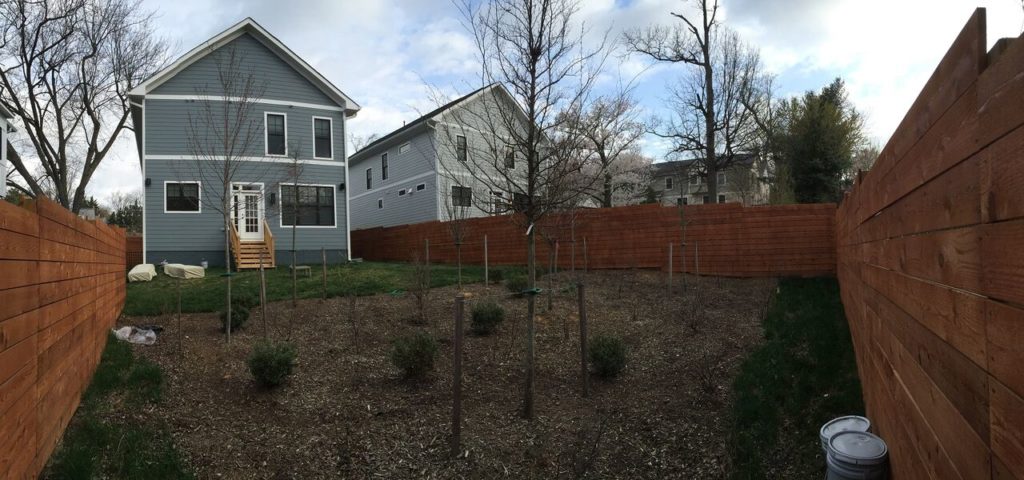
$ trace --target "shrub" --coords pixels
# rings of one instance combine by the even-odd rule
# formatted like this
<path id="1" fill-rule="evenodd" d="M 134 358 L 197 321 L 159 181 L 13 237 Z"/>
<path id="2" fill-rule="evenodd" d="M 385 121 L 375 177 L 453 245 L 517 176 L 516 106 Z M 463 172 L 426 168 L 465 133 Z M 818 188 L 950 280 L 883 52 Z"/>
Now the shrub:
<path id="1" fill-rule="evenodd" d="M 497 284 L 503 283 L 504 279 L 504 274 L 503 270 L 499 269 L 493 269 L 489 271 L 489 279 L 492 283 Z"/>
<path id="2" fill-rule="evenodd" d="M 404 372 L 405 376 L 409 378 L 418 378 L 423 376 L 432 369 L 439 348 L 435 339 L 422 332 L 411 335 L 407 335 L 394 340 L 390 357 L 393 364 Z"/>
<path id="3" fill-rule="evenodd" d="M 258 384 L 265 387 L 274 387 L 283 383 L 292 372 L 295 363 L 296 351 L 292 345 L 282 342 L 261 341 L 255 345 L 253 350 L 248 359 L 248 365 L 251 373 Z"/>
<path id="4" fill-rule="evenodd" d="M 471 328 L 474 333 L 478 335 L 487 335 L 493 332 L 499 323 L 503 321 L 504 317 L 504 312 L 501 306 L 493 302 L 486 302 L 473 307 L 471 319 Z"/>
<path id="5" fill-rule="evenodd" d="M 250 291 L 243 292 L 245 293 L 240 292 L 233 296 L 233 308 L 240 306 L 250 310 L 260 305 L 258 292 Z"/>
<path id="6" fill-rule="evenodd" d="M 603 378 L 611 378 L 615 377 L 622 371 L 625 366 L 626 360 L 626 348 L 624 343 L 619 337 L 604 335 L 599 335 L 591 340 L 589 347 L 589 357 L 591 364 L 598 375 Z"/>
<path id="7" fill-rule="evenodd" d="M 524 290 L 528 289 L 528 276 L 521 274 L 510 274 L 505 281 L 506 287 L 509 291 L 517 296 L 522 296 Z"/>
<path id="8" fill-rule="evenodd" d="M 235 331 L 241 328 L 245 324 L 248 319 L 250 314 L 249 309 L 238 304 L 232 305 L 231 318 L 232 316 L 231 326 L 231 330 Z M 220 314 L 220 318 L 222 325 L 222 331 L 226 331 L 227 327 L 227 312 L 223 310 Z"/>

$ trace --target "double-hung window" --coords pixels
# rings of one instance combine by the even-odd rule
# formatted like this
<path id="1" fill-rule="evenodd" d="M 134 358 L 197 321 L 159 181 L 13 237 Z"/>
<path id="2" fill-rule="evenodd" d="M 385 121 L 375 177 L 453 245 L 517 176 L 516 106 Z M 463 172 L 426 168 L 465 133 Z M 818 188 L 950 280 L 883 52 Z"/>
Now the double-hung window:
<path id="1" fill-rule="evenodd" d="M 332 133 L 332 119 L 320 117 L 313 117 L 314 143 L 314 158 L 325 159 L 333 159 Z"/>
<path id="2" fill-rule="evenodd" d="M 727 178 L 725 172 L 718 172 L 717 175 L 717 184 L 720 185 L 726 185 Z"/>
<path id="3" fill-rule="evenodd" d="M 287 155 L 286 114 L 268 113 L 265 114 L 265 131 L 266 155 Z"/>
<path id="4" fill-rule="evenodd" d="M 388 153 L 386 152 L 381 155 L 381 172 L 382 180 L 388 180 Z"/>
<path id="5" fill-rule="evenodd" d="M 290 185 L 281 185 L 281 202 L 282 226 L 335 226 L 335 191 L 333 186 Z"/>
<path id="6" fill-rule="evenodd" d="M 200 212 L 200 186 L 199 182 L 165 182 L 165 212 L 196 213 Z"/>
<path id="7" fill-rule="evenodd" d="M 368 168 L 367 170 L 366 168 L 366 189 L 368 190 L 372 189 L 372 168 Z"/>
<path id="8" fill-rule="evenodd" d="M 467 207 L 471 206 L 472 200 L 472 191 L 470 187 L 456 186 L 452 186 L 451 189 L 452 201 L 452 205 L 458 207 Z"/>
<path id="9" fill-rule="evenodd" d="M 467 140 L 465 136 L 459 135 L 456 138 L 456 156 L 458 161 L 465 163 L 468 159 L 467 144 Z"/>
<path id="10" fill-rule="evenodd" d="M 673 188 L 673 178 L 671 177 L 666 177 L 665 180 L 665 190 L 672 190 Z"/>
<path id="11" fill-rule="evenodd" d="M 504 165 L 506 169 L 515 169 L 515 148 L 511 145 L 507 145 L 506 148 L 504 161 Z"/>

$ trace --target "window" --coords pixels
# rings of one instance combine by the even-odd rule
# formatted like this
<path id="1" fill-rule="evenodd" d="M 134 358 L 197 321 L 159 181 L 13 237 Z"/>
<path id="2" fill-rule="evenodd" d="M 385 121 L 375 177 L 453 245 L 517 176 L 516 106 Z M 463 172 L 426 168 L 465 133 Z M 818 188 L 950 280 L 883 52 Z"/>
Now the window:
<path id="1" fill-rule="evenodd" d="M 505 168 L 510 169 L 515 169 L 515 148 L 511 145 L 507 145 L 505 154 L 504 163 Z"/>
<path id="2" fill-rule="evenodd" d="M 416 191 L 421 191 L 425 189 L 425 184 L 423 183 L 416 185 Z"/>
<path id="3" fill-rule="evenodd" d="M 335 226 L 335 205 L 334 186 L 300 185 L 281 185 L 281 226 Z"/>
<path id="4" fill-rule="evenodd" d="M 717 175 L 717 184 L 720 185 L 726 185 L 726 173 L 724 172 L 718 172 Z"/>
<path id="5" fill-rule="evenodd" d="M 456 152 L 457 160 L 461 162 L 467 162 L 467 141 L 465 136 L 459 135 L 456 138 Z"/>
<path id="6" fill-rule="evenodd" d="M 471 187 L 453 186 L 451 187 L 452 203 L 453 206 L 462 207 L 467 207 L 471 206 L 472 198 L 472 192 Z"/>
<path id="7" fill-rule="evenodd" d="M 372 189 L 372 168 L 368 168 L 367 170 L 366 168 L 366 189 L 368 190 Z"/>
<path id="8" fill-rule="evenodd" d="M 388 180 L 388 153 L 384 152 L 381 156 L 382 180 Z"/>
<path id="9" fill-rule="evenodd" d="M 378 198 L 377 205 L 378 205 L 378 209 L 382 209 L 383 207 L 383 198 Z"/>
<path id="10" fill-rule="evenodd" d="M 690 185 L 700 185 L 700 177 L 697 175 L 694 175 L 690 176 Z"/>
<path id="11" fill-rule="evenodd" d="M 508 207 L 507 203 L 504 197 L 504 193 L 500 191 L 491 191 L 492 213 L 495 214 L 499 214 L 503 213 L 507 211 Z"/>
<path id="12" fill-rule="evenodd" d="M 518 193 L 513 193 L 513 209 L 518 212 L 524 212 L 529 205 L 529 198 L 526 194 Z"/>
<path id="13" fill-rule="evenodd" d="M 703 197 L 703 202 L 704 204 L 708 204 L 709 202 L 709 196 L 705 195 Z"/>
<path id="14" fill-rule="evenodd" d="M 286 130 L 286 114 L 266 113 L 265 118 L 266 142 L 266 155 L 287 155 L 286 143 L 287 139 Z"/>
<path id="15" fill-rule="evenodd" d="M 200 182 L 165 182 L 165 212 L 200 212 Z"/>
<path id="16" fill-rule="evenodd" d="M 718 194 L 718 203 L 725 203 L 726 201 L 726 197 L 724 194 L 720 194 L 719 196 Z"/>
<path id="17" fill-rule="evenodd" d="M 333 158 L 332 139 L 332 118 L 313 117 L 314 143 L 314 158 L 318 158 L 329 159 Z"/>
<path id="18" fill-rule="evenodd" d="M 407 192 L 407 190 L 406 189 L 402 189 L 398 191 L 398 196 L 405 196 Z"/>
<path id="19" fill-rule="evenodd" d="M 688 205 L 688 197 L 686 197 L 684 196 L 677 199 L 677 205 Z"/>
<path id="20" fill-rule="evenodd" d="M 665 180 L 665 190 L 672 190 L 673 188 L 673 178 L 671 177 L 666 177 Z"/>
<path id="21" fill-rule="evenodd" d="M 409 151 L 411 147 L 409 142 L 408 144 L 408 142 L 401 145 L 398 150 L 399 155 L 405 154 L 405 153 Z"/>

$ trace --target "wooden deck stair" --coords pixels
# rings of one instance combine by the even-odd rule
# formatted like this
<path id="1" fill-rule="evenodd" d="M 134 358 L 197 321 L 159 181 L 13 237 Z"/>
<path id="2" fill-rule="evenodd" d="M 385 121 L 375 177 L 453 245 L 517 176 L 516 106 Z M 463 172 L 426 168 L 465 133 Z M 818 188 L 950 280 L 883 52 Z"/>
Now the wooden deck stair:
<path id="1" fill-rule="evenodd" d="M 264 219 L 263 224 L 264 239 L 261 241 L 252 241 L 240 242 L 237 232 L 233 224 L 231 230 L 231 241 L 233 258 L 236 270 L 256 269 L 260 268 L 261 258 L 262 257 L 263 268 L 276 268 L 276 263 L 275 256 L 274 239 L 265 220 Z"/>

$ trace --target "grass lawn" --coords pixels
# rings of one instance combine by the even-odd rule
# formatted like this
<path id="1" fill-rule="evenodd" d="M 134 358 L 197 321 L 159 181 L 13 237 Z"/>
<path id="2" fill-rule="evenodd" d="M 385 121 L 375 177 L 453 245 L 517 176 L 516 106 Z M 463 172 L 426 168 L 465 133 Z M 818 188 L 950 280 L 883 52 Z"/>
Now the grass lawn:
<path id="1" fill-rule="evenodd" d="M 111 334 L 91 383 L 84 394 L 80 405 L 62 440 L 41 477 L 49 479 L 79 479 L 108 478 L 131 479 L 168 479 L 193 478 L 175 449 L 169 432 L 159 417 L 159 408 L 153 409 L 161 403 L 164 384 L 162 369 L 156 364 L 143 358 L 135 359 L 129 344 L 118 340 Z M 155 417 L 148 417 L 146 412 L 155 412 Z"/>
<path id="2" fill-rule="evenodd" d="M 209 268 L 204 279 L 177 280 L 162 274 L 158 266 L 159 275 L 150 282 L 137 282 L 128 284 L 124 314 L 133 316 L 144 315 L 159 315 L 176 311 L 177 299 L 177 281 L 181 284 L 182 311 L 191 313 L 220 311 L 225 304 L 226 282 L 222 275 L 225 269 Z M 327 296 L 366 295 L 408 289 L 411 281 L 412 268 L 410 264 L 366 262 L 328 266 Z M 266 271 L 268 301 L 291 299 L 291 271 L 286 265 Z M 319 298 L 322 294 L 322 271 L 320 265 L 311 266 L 311 277 L 306 277 L 300 271 L 297 289 L 299 298 Z M 258 271 L 247 270 L 235 274 L 232 281 L 233 296 L 258 296 L 259 278 Z M 451 265 L 431 265 L 431 287 L 440 287 L 457 283 L 457 268 Z M 463 283 L 482 283 L 484 275 L 483 268 L 478 266 L 463 266 Z M 491 268 L 491 272 L 498 270 L 507 270 L 512 267 Z"/>
<path id="3" fill-rule="evenodd" d="M 825 464 L 817 435 L 821 425 L 834 417 L 853 414 L 864 415 L 864 409 L 851 338 L 841 303 L 837 280 L 829 278 L 811 279 L 782 279 L 764 324 L 765 342 L 745 360 L 733 385 L 734 395 L 732 453 L 733 478 L 823 478 Z"/>

